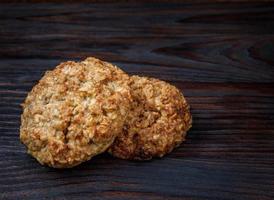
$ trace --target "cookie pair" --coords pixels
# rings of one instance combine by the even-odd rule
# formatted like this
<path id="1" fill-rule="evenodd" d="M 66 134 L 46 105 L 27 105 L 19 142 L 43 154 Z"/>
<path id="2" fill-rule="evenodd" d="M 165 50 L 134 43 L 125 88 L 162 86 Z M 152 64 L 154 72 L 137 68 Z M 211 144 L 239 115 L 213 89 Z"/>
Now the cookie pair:
<path id="1" fill-rule="evenodd" d="M 47 72 L 39 82 L 28 95 L 23 105 L 23 113 L 21 117 L 20 139 L 27 146 L 28 152 L 42 164 L 57 168 L 67 168 L 75 166 L 107 150 L 114 156 L 125 159 L 144 160 L 162 156 L 170 151 L 184 140 L 186 132 L 191 126 L 191 117 L 188 106 L 183 96 L 178 89 L 165 82 L 156 79 L 134 76 L 130 77 L 117 67 L 94 58 L 88 58 L 81 62 L 64 62 L 51 71 Z"/>

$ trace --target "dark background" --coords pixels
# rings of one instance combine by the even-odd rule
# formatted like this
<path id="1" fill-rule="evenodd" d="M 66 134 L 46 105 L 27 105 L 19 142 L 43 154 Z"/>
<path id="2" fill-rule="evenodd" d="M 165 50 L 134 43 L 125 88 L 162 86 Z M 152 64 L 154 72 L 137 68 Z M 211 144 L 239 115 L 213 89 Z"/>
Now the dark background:
<path id="1" fill-rule="evenodd" d="M 268 2 L 259 3 L 255 1 L 245 2 L 216 2 L 210 1 L 196 2 L 188 1 L 182 4 L 178 1 L 154 3 L 135 2 L 81 3 L 20 3 L 0 4 L 0 199 L 43 199 L 47 198 L 58 199 L 175 199 L 258 200 L 274 200 L 274 18 L 274 3 Z M 57 170 L 42 166 L 27 154 L 25 149 L 19 140 L 19 131 L 21 110 L 20 105 L 32 87 L 41 77 L 46 70 L 51 69 L 62 61 L 83 59 L 88 56 L 94 56 L 115 63 L 128 73 L 156 77 L 174 84 L 182 90 L 191 106 L 193 117 L 193 126 L 187 137 L 187 141 L 166 157 L 146 162 L 135 162 L 116 159 L 106 154 L 101 155 L 73 169 Z"/>

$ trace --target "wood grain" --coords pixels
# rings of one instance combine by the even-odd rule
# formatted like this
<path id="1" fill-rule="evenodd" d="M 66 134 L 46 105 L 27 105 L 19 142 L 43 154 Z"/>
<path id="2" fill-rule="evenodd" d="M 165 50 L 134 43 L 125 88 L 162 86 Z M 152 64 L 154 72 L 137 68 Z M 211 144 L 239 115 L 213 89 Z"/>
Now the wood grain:
<path id="1" fill-rule="evenodd" d="M 22 4 L 0 4 L 0 193 L 0 199 L 169 199 L 185 199 L 198 200 L 202 199 L 235 200 L 270 200 L 274 199 L 274 39 L 274 3 L 269 2 L 259 3 L 255 2 L 247 3 L 218 2 L 202 3 L 182 3 L 173 1 L 157 3 L 91 3 L 58 4 L 54 3 Z M 166 157 L 146 162 L 133 162 L 115 159 L 105 153 L 88 162 L 70 170 L 56 170 L 41 166 L 32 158 L 27 155 L 24 146 L 18 141 L 21 110 L 20 106 L 29 91 L 45 72 L 64 60 L 79 60 L 87 56 L 95 56 L 116 64 L 129 73 L 156 77 L 170 82 L 182 90 L 191 106 L 194 123 L 185 143 Z"/>

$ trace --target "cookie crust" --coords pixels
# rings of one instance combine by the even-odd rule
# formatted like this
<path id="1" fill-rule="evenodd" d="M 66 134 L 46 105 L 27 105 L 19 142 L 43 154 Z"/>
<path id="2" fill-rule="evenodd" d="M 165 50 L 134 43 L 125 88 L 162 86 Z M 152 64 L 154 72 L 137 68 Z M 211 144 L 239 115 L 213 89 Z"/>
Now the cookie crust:
<path id="1" fill-rule="evenodd" d="M 148 160 L 154 157 L 161 157 L 170 152 L 176 147 L 180 145 L 185 139 L 186 133 L 190 128 L 192 123 L 192 119 L 188 105 L 182 93 L 175 87 L 163 81 L 156 79 L 136 76 L 132 76 L 130 82 L 131 93 L 133 100 L 132 106 L 127 118 L 122 132 L 115 140 L 113 144 L 109 149 L 108 152 L 114 156 L 122 159 L 139 160 Z"/>
<path id="2" fill-rule="evenodd" d="M 29 154 L 36 158 L 40 163 L 56 168 L 70 168 L 90 159 L 94 156 L 103 152 L 112 144 L 115 138 L 122 129 L 125 118 L 129 109 L 131 98 L 127 82 L 129 78 L 123 71 L 109 63 L 91 57 L 81 62 L 72 62 L 70 61 L 62 63 L 53 70 L 46 72 L 39 82 L 28 95 L 23 105 L 23 113 L 21 116 L 20 139 L 26 146 Z"/>

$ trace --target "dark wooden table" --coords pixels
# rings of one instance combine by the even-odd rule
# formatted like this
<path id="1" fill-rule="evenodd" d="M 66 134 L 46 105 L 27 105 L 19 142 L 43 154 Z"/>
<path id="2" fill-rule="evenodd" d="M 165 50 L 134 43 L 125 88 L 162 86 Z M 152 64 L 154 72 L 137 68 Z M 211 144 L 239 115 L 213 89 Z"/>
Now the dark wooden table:
<path id="1" fill-rule="evenodd" d="M 274 7 L 274 3 L 216 3 L 212 2 L 194 3 L 176 3 L 171 3 L 93 3 L 61 4 L 49 3 L 27 4 L 0 4 L 0 199 L 137 199 L 187 199 L 196 200 L 200 199 L 233 200 L 274 200 Z M 183 91 L 191 106 L 194 124 L 187 137 L 187 141 L 168 156 L 147 162 L 134 162 L 116 159 L 106 154 L 101 155 L 75 168 L 66 170 L 57 170 L 42 166 L 27 154 L 24 147 L 19 140 L 19 131 L 21 110 L 20 106 L 29 91 L 47 69 L 51 69 L 61 61 L 82 59 L 88 56 L 95 56 L 114 63 L 129 73 L 157 77 L 175 84 Z"/>

